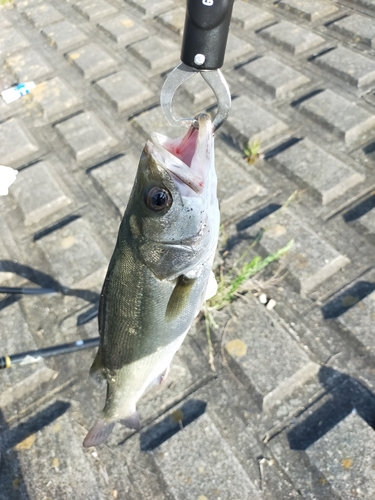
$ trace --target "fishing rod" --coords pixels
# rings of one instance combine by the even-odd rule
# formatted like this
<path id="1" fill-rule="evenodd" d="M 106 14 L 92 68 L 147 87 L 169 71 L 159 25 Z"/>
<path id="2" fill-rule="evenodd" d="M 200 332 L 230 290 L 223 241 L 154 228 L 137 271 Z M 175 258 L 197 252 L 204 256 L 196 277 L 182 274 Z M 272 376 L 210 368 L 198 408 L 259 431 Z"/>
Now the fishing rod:
<path id="1" fill-rule="evenodd" d="M 66 354 L 90 348 L 97 347 L 99 344 L 99 337 L 82 340 L 70 343 L 58 345 L 41 349 L 38 349 L 16 354 L 10 355 L 0 356 L 0 369 L 6 369 L 16 364 L 24 365 L 38 362 L 45 358 Z"/>

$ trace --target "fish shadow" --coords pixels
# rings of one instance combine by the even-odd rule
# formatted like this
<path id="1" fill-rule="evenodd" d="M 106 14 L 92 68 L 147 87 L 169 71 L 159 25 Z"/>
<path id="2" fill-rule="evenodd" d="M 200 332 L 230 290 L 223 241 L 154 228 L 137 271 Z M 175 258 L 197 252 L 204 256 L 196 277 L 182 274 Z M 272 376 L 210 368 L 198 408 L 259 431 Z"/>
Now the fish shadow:
<path id="1" fill-rule="evenodd" d="M 207 404 L 206 402 L 196 399 L 191 399 L 183 404 L 181 407 L 175 410 L 163 419 L 162 421 L 143 432 L 140 437 L 140 447 L 141 451 L 151 451 L 158 447 L 180 431 L 185 427 L 201 416 L 205 412 Z"/>
<path id="2" fill-rule="evenodd" d="M 324 319 L 332 319 L 337 318 L 347 311 L 370 294 L 375 290 L 375 284 L 367 281 L 359 281 L 337 296 L 332 300 L 324 305 L 321 309 Z"/>
<path id="3" fill-rule="evenodd" d="M 305 450 L 321 438 L 349 415 L 354 409 L 373 429 L 375 424 L 375 396 L 366 387 L 359 382 L 348 375 L 342 373 L 329 367 L 322 367 L 319 372 L 319 380 L 321 384 L 327 391 L 330 397 L 314 411 L 291 429 L 287 434 L 288 439 L 291 450 Z"/>

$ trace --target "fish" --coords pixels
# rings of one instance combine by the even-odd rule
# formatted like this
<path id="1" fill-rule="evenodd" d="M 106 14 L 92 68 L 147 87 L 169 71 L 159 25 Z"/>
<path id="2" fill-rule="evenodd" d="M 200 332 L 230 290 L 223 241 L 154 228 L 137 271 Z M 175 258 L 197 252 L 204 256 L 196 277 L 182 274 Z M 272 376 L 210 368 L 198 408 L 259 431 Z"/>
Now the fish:
<path id="1" fill-rule="evenodd" d="M 100 339 L 98 351 L 90 370 L 90 377 L 107 384 L 106 402 L 99 419 L 84 438 L 83 446 L 88 447 L 101 444 L 108 438 L 117 420 L 130 429 L 140 430 L 141 424 L 135 405 L 149 386 L 162 383 L 166 379 L 172 359 L 179 348 L 205 301 L 216 293 L 217 286 L 212 269 L 218 240 L 220 219 L 214 156 L 214 137 L 211 119 L 207 114 L 200 114 L 183 137 L 170 139 L 154 131 L 147 141 L 141 156 L 132 191 L 120 226 L 117 240 L 104 282 L 100 298 L 98 315 Z"/>

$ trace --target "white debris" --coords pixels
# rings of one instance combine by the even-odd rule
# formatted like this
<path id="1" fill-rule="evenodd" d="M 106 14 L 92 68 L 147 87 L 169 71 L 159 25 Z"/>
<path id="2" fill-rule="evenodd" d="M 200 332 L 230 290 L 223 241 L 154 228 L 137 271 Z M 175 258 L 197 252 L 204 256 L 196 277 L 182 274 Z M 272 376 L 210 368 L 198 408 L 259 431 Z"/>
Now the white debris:
<path id="1" fill-rule="evenodd" d="M 18 173 L 18 171 L 10 167 L 5 167 L 7 166 L 0 165 L 0 196 L 4 196 L 8 194 L 8 189 L 10 185 L 14 182 Z"/>
<path id="2" fill-rule="evenodd" d="M 261 293 L 258 297 L 259 302 L 262 304 L 266 304 L 268 300 L 267 295 L 265 293 Z"/>
<path id="3" fill-rule="evenodd" d="M 276 306 L 276 301 L 274 299 L 270 299 L 267 304 L 266 307 L 266 309 L 271 310 Z"/>
<path id="4" fill-rule="evenodd" d="M 17 100 L 21 97 L 28 94 L 32 90 L 36 87 L 35 82 L 31 81 L 32 82 L 27 82 L 15 85 L 1 92 L 1 95 L 6 104 L 9 104 Z"/>

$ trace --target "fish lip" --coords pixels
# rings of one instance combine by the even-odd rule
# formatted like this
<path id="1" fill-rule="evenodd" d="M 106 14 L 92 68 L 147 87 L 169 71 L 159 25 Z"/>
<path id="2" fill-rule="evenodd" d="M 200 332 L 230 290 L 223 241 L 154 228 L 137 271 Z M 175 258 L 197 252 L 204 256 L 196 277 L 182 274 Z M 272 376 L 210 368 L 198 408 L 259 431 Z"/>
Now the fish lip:
<path id="1" fill-rule="evenodd" d="M 202 233 L 203 229 L 200 229 L 197 234 L 189 238 L 182 240 L 177 239 L 172 241 L 165 241 L 151 240 L 147 240 L 150 241 L 156 244 L 173 246 L 174 245 L 178 245 L 188 247 L 192 246 L 202 237 Z"/>
<path id="2" fill-rule="evenodd" d="M 152 133 L 146 145 L 146 150 L 151 156 L 157 164 L 171 175 L 186 185 L 200 196 L 204 190 L 206 182 L 209 176 L 209 169 L 206 164 L 210 162 L 210 156 L 213 155 L 213 137 L 211 120 L 208 115 L 201 115 L 198 118 L 199 126 L 198 130 L 193 126 L 190 127 L 184 136 L 177 139 L 170 139 L 158 133 Z M 190 155 L 193 147 L 193 154 Z"/>

